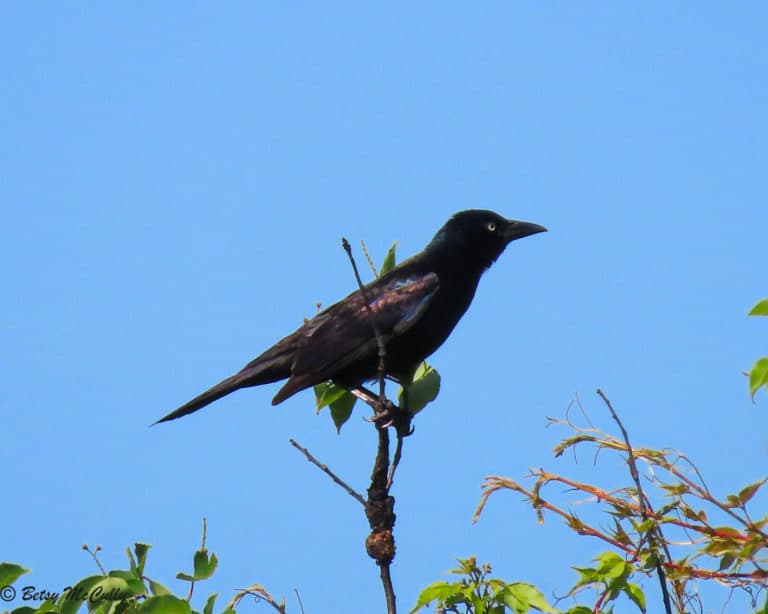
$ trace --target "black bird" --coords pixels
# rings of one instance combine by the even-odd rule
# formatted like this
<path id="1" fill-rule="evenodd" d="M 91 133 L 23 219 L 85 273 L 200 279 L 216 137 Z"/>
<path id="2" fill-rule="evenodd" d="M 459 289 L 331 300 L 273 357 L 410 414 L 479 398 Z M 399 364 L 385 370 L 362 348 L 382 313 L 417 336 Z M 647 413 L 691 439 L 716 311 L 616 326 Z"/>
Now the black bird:
<path id="1" fill-rule="evenodd" d="M 189 414 L 238 389 L 288 379 L 271 402 L 275 405 L 302 390 L 328 380 L 348 389 L 361 388 L 364 383 L 377 377 L 378 363 L 378 343 L 373 329 L 376 325 L 386 347 L 385 367 L 387 375 L 400 379 L 408 376 L 427 357 L 442 345 L 470 304 L 482 274 L 501 254 L 511 241 L 545 231 L 544 227 L 536 224 L 506 219 L 491 211 L 469 210 L 457 213 L 441 228 L 422 252 L 404 261 L 386 274 L 365 286 L 365 296 L 359 289 L 304 323 L 298 330 L 284 338 L 246 365 L 242 370 L 214 386 L 158 421 L 169 421 Z"/>

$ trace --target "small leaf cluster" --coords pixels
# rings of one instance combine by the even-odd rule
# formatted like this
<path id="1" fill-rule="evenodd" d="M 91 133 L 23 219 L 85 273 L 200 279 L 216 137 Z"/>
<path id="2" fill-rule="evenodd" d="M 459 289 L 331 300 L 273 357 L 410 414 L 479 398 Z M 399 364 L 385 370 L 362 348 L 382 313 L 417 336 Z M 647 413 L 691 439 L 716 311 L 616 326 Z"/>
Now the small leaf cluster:
<path id="1" fill-rule="evenodd" d="M 417 413 L 436 398 L 439 392 L 441 379 L 439 373 L 426 362 L 422 362 L 415 370 L 406 381 L 397 382 L 401 385 L 398 395 L 400 406 L 408 409 L 413 414 Z M 316 409 L 318 413 L 325 407 L 329 408 L 332 420 L 339 433 L 341 428 L 350 418 L 357 400 L 353 394 L 332 382 L 325 382 L 314 386 Z M 397 241 L 389 249 L 384 259 L 381 269 L 377 272 L 369 258 L 374 272 L 377 277 L 383 276 L 395 267 Z"/>
<path id="2" fill-rule="evenodd" d="M 636 570 L 635 566 L 613 551 L 607 551 L 597 556 L 594 560 L 598 565 L 594 567 L 573 567 L 580 576 L 570 593 L 574 593 L 583 587 L 597 587 L 601 596 L 600 605 L 607 605 L 614 601 L 622 594 L 626 595 L 637 607 L 642 612 L 646 612 L 646 596 L 639 585 L 629 581 Z M 590 614 L 595 610 L 584 606 L 576 606 L 568 610 L 568 614 Z"/>
<path id="3" fill-rule="evenodd" d="M 476 556 L 465 559 L 458 559 L 459 567 L 448 573 L 459 576 L 458 580 L 447 582 L 437 582 L 424 589 L 420 594 L 411 614 L 415 613 L 433 602 L 437 602 L 437 611 L 443 613 L 472 614 L 503 614 L 510 612 L 517 614 L 525 614 L 533 610 L 555 614 L 557 610 L 553 609 L 539 590 L 530 584 L 522 582 L 506 582 L 497 578 L 490 578 L 491 568 L 488 563 L 478 566 Z"/>
<path id="4" fill-rule="evenodd" d="M 761 387 L 765 387 L 768 392 L 768 357 L 762 357 L 757 360 L 750 371 L 749 376 L 749 381 L 750 393 L 753 399 Z M 757 303 L 748 314 L 750 316 L 768 316 L 768 299 L 764 299 Z"/>
<path id="5" fill-rule="evenodd" d="M 10 614 L 75 614 L 85 605 L 89 614 L 213 614 L 217 593 L 208 596 L 202 611 L 194 610 L 190 602 L 195 583 L 209 579 L 213 574 L 218 564 L 216 555 L 207 551 L 204 545 L 194 553 L 192 573 L 178 573 L 176 578 L 190 583 L 188 595 L 183 598 L 175 595 L 164 585 L 145 575 L 145 566 L 150 545 L 137 542 L 132 550 L 126 549 L 129 565 L 129 569 L 115 570 L 81 579 L 60 595 L 55 595 L 34 607 L 26 606 L 14 609 Z M 30 570 L 13 563 L 0 563 L 0 586 L 10 586 Z M 235 614 L 236 597 L 222 610 L 220 614 Z"/>

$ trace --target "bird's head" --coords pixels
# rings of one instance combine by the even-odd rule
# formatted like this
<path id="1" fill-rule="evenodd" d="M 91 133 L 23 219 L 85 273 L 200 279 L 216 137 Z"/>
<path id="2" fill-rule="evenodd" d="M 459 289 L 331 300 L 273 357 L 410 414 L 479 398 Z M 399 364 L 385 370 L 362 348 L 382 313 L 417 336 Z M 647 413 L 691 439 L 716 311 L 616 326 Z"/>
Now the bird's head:
<path id="1" fill-rule="evenodd" d="M 534 234 L 548 231 L 545 227 L 533 223 L 507 219 L 492 211 L 484 210 L 467 210 L 454 214 L 438 232 L 428 246 L 427 250 L 448 250 L 452 253 L 460 256 L 462 260 L 477 267 L 488 268 L 501 254 L 510 242 Z"/>

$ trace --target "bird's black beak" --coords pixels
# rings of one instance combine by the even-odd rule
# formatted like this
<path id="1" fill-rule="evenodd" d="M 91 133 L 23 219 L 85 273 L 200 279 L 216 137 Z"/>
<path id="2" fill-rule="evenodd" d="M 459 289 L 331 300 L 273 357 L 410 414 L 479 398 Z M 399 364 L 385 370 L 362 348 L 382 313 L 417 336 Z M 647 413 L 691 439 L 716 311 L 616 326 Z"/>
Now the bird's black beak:
<path id="1" fill-rule="evenodd" d="M 512 220 L 508 220 L 503 232 L 504 238 L 509 242 L 535 234 L 547 231 L 547 228 L 537 224 L 528 222 Z"/>

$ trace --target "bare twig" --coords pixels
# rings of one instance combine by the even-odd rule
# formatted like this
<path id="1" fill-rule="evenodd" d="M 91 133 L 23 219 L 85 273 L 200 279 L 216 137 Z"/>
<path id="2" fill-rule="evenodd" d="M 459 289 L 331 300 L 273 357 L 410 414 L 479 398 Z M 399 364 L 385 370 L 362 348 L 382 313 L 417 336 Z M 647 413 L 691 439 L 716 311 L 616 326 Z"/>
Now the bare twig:
<path id="1" fill-rule="evenodd" d="M 365 504 L 366 515 L 371 531 L 366 541 L 366 550 L 370 557 L 374 559 L 380 568 L 380 575 L 386 599 L 388 614 L 396 614 L 395 594 L 391 579 L 390 566 L 395 554 L 394 538 L 392 531 L 395 522 L 394 505 L 394 498 L 389 495 L 389 443 L 388 425 L 377 422 L 378 447 L 368 491 L 368 498 Z M 371 317 L 371 323 L 378 347 L 378 368 L 379 398 L 374 410 L 378 418 L 386 412 L 385 408 L 388 402 L 385 395 L 386 363 L 386 347 L 371 306 L 366 288 L 362 281 L 348 241 L 342 237 L 342 245 L 351 263 L 366 309 Z"/>
<path id="2" fill-rule="evenodd" d="M 541 509 L 545 509 L 563 518 L 569 526 L 573 528 L 577 533 L 598 538 L 631 555 L 634 551 L 631 547 L 616 540 L 580 520 L 573 514 L 563 510 L 541 498 L 536 492 L 529 490 L 516 482 L 507 478 L 488 476 L 483 486 L 483 493 L 472 519 L 473 524 L 477 522 L 491 494 L 496 491 L 503 489 L 509 489 L 520 493 L 526 496 L 537 511 L 541 523 Z"/>
<path id="3" fill-rule="evenodd" d="M 295 448 L 304 454 L 308 461 L 315 465 L 330 477 L 334 482 L 340 486 L 352 497 L 365 507 L 366 503 L 365 499 L 340 478 L 325 464 L 319 461 L 305 448 L 292 439 L 289 439 L 289 443 Z"/>
<path id="4" fill-rule="evenodd" d="M 393 588 L 390 572 L 390 565 L 382 565 L 380 568 L 380 575 L 385 594 L 387 605 L 387 612 L 390 614 L 396 614 L 396 597 Z"/>
<path id="5" fill-rule="evenodd" d="M 388 491 L 390 489 L 393 483 L 395 471 L 401 459 L 402 453 L 403 435 L 397 430 L 397 438 L 395 450 L 392 463 L 389 469 L 386 486 Z"/>
<path id="6" fill-rule="evenodd" d="M 298 603 L 300 608 L 301 614 L 305 614 L 305 612 L 301 598 L 298 589 L 294 589 Z"/>
<path id="7" fill-rule="evenodd" d="M 98 545 L 92 550 L 90 548 L 87 544 L 83 544 L 82 549 L 88 552 L 91 556 L 100 570 L 102 576 L 106 576 L 107 574 L 106 570 L 102 565 L 97 555 L 98 552 L 102 550 L 102 546 Z"/>
<path id="8" fill-rule="evenodd" d="M 207 521 L 205 517 L 203 517 L 202 522 L 202 531 L 201 546 L 200 550 L 205 551 L 206 547 L 207 531 Z M 194 589 L 195 584 L 195 580 L 191 580 L 189 590 L 186 601 L 191 601 Z"/>
<path id="9" fill-rule="evenodd" d="M 641 512 L 644 520 L 648 520 L 649 516 L 648 512 L 654 512 L 651 504 L 642 487 L 634 453 L 628 438 L 628 434 L 607 396 L 598 388 L 596 392 L 602 398 L 610 412 L 612 417 L 619 427 L 626 445 L 630 473 L 636 487 L 641 506 Z M 666 557 L 666 562 L 656 556 L 656 569 L 662 593 L 662 597 L 667 614 L 672 614 L 672 608 L 667 584 L 667 580 L 664 563 L 673 561 L 659 524 L 654 523 L 653 528 L 648 532 L 648 537 L 655 549 L 662 548 Z"/>
<path id="10" fill-rule="evenodd" d="M 262 601 L 262 600 L 270 605 L 280 614 L 286 614 L 286 608 L 284 600 L 278 603 L 262 585 L 255 584 L 246 589 L 240 589 L 230 604 L 233 607 L 237 607 L 244 597 L 249 596 L 253 596 L 258 601 Z"/>
<path id="11" fill-rule="evenodd" d="M 379 382 L 379 393 L 382 400 L 385 398 L 385 368 L 386 350 L 385 345 L 374 316 L 373 311 L 369 303 L 368 295 L 359 273 L 355 260 L 352 254 L 351 247 L 347 239 L 342 237 L 342 245 L 350 260 L 366 309 L 371 316 L 372 326 L 378 345 L 378 354 L 379 362 L 378 366 Z"/>
<path id="12" fill-rule="evenodd" d="M 375 264 L 370 254 L 365 243 L 362 239 L 360 242 L 362 251 L 372 271 L 375 278 L 379 278 L 379 274 Z"/>
<path id="13" fill-rule="evenodd" d="M 389 472 L 387 480 L 387 490 L 391 488 L 393 482 L 396 469 L 401 459 L 403 442 L 404 437 L 410 433 L 403 432 L 408 430 L 400 426 L 396 429 L 397 435 L 397 440 L 393 460 Z M 410 426 L 410 410 L 408 392 L 408 387 L 402 383 L 403 403 L 401 409 L 407 417 L 407 422 L 406 427 Z"/>

